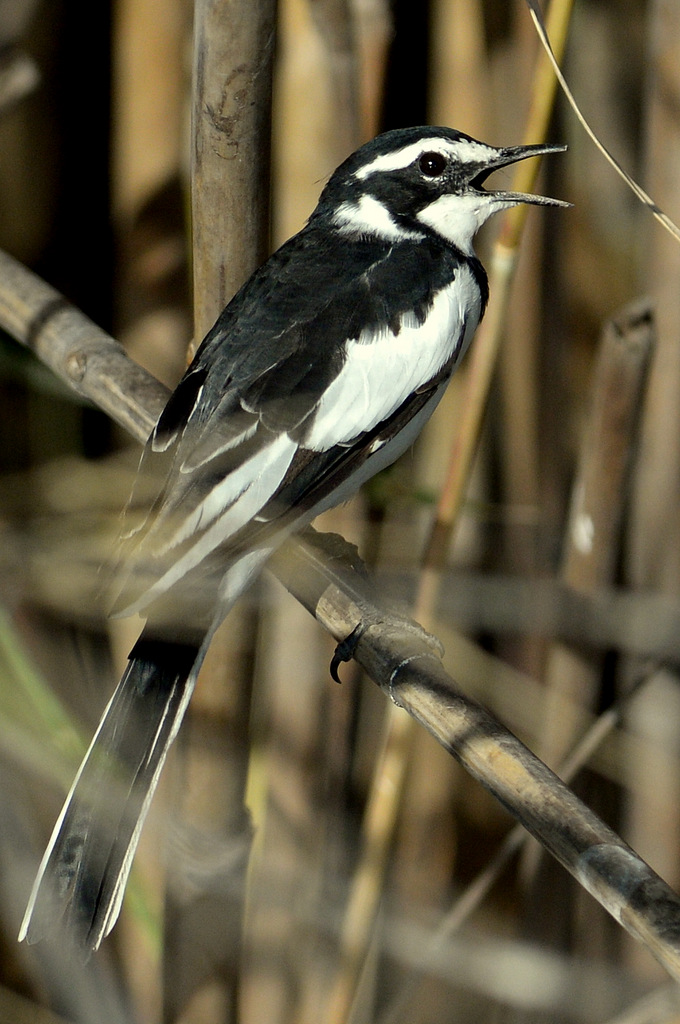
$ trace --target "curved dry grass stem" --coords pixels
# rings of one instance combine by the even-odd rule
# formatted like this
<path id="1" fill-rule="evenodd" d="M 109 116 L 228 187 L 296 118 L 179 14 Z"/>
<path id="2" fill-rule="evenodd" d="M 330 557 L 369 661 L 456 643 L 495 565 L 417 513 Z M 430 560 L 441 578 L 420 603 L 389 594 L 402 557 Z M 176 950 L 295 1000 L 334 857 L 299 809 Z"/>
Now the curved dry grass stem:
<path id="1" fill-rule="evenodd" d="M 609 164 L 628 186 L 642 204 L 647 207 L 655 218 L 675 240 L 680 242 L 680 228 L 659 207 L 649 195 L 625 170 L 604 145 L 590 126 L 581 111 L 559 67 L 559 58 L 550 42 L 552 35 L 550 28 L 545 25 L 539 7 L 534 0 L 526 0 L 533 21 L 542 44 L 548 56 L 562 90 L 582 127 Z"/>

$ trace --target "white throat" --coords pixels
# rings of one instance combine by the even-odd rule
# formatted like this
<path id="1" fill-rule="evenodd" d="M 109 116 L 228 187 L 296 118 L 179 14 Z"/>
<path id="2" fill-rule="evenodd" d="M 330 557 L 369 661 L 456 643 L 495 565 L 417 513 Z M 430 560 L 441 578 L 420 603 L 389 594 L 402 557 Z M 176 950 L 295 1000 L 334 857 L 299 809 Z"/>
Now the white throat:
<path id="1" fill-rule="evenodd" d="M 446 194 L 441 196 L 417 214 L 417 219 L 455 246 L 465 255 L 474 256 L 473 239 L 480 227 L 495 213 L 502 209 L 517 205 L 517 201 L 508 201 L 506 197 L 490 194 L 470 192 L 464 195 Z"/>

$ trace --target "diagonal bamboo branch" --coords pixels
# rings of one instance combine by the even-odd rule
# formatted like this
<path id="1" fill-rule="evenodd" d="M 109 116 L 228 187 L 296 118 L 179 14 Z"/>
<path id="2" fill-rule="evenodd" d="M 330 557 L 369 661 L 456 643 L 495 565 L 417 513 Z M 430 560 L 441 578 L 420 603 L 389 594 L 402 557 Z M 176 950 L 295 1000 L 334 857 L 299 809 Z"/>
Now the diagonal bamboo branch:
<path id="1" fill-rule="evenodd" d="M 418 721 L 540 841 L 544 846 L 617 920 L 660 961 L 672 977 L 680 982 L 680 899 L 652 869 L 574 795 L 541 761 L 484 709 L 460 691 L 443 668 L 435 641 L 413 624 L 378 607 L 369 581 L 348 564 L 327 554 L 328 540 L 303 539 L 288 543 L 270 566 L 294 595 L 337 640 L 359 626 L 362 630 L 353 657 L 388 696 Z M 47 285 L 7 255 L 0 253 L 0 325 L 20 343 L 28 346 L 62 378 L 142 441 L 168 394 L 163 387 L 127 358 L 122 348 Z"/>

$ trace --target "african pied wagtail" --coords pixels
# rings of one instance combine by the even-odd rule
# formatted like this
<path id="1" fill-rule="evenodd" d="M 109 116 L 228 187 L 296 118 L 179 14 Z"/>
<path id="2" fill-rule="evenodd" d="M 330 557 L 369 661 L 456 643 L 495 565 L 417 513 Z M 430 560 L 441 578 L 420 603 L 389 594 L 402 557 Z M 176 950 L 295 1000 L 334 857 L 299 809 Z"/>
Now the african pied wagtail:
<path id="1" fill-rule="evenodd" d="M 494 148 L 445 127 L 421 127 L 388 131 L 353 153 L 331 176 L 307 225 L 256 271 L 219 317 L 165 408 L 147 444 L 140 471 L 154 470 L 164 481 L 145 523 L 126 537 L 125 577 L 116 610 L 120 615 L 140 612 L 148 618 L 60 815 L 33 888 L 19 937 L 34 941 L 54 931 L 60 921 L 84 952 L 97 948 L 116 922 L 142 824 L 170 745 L 180 725 L 211 637 L 231 607 L 285 536 L 345 499 L 409 448 L 438 403 L 483 314 L 488 296 L 487 275 L 473 251 L 473 235 L 492 214 L 520 203 L 563 206 L 567 203 L 536 196 L 481 188 L 490 172 L 530 156 L 558 152 L 565 147 L 546 145 Z"/>

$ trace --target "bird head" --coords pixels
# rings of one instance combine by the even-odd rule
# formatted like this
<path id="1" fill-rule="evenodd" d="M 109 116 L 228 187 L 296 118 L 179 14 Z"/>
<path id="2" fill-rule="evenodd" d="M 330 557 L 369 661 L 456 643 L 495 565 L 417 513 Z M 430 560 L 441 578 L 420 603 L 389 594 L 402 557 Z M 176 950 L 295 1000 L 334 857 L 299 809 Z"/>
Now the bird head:
<path id="1" fill-rule="evenodd" d="M 484 183 L 492 172 L 526 158 L 564 151 L 565 146 L 545 144 L 495 148 L 454 130 L 440 127 L 395 129 L 379 136 L 359 149 L 335 171 L 321 195 L 316 213 L 330 217 L 335 227 L 350 234 L 376 236 L 394 240 L 423 237 L 432 231 L 464 253 L 471 254 L 474 235 L 490 215 L 521 203 L 567 207 L 571 205 L 560 200 L 518 192 L 484 189 Z"/>

